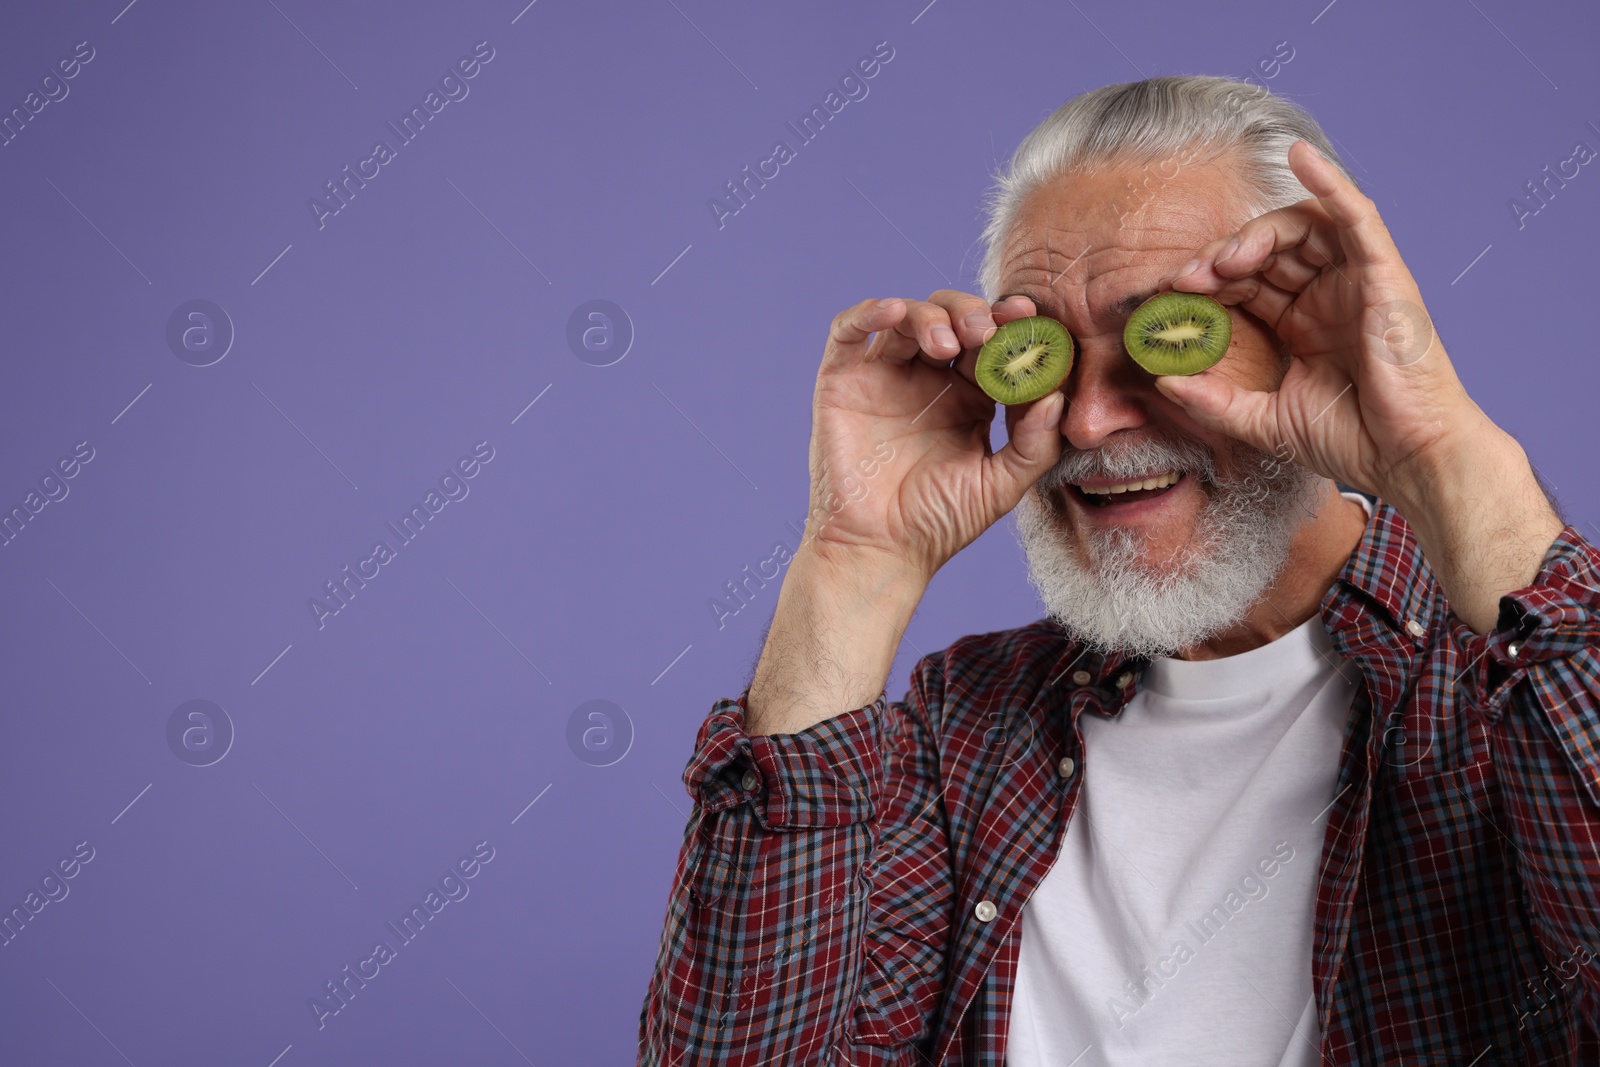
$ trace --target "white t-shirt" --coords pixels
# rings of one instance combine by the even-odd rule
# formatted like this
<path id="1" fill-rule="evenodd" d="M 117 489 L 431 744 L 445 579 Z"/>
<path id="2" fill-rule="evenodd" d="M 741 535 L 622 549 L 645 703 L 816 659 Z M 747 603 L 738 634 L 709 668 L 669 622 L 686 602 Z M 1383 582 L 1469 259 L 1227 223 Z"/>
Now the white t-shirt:
<path id="1" fill-rule="evenodd" d="M 1310 978 L 1314 897 L 1328 812 L 1334 799 L 1339 758 L 1358 673 L 1333 650 L 1319 613 L 1265 646 L 1214 661 L 1152 660 L 1137 692 L 1114 721 L 1084 713 L 1080 793 L 1056 861 L 1025 906 L 1007 1053 L 1008 1067 L 1181 1066 L 1314 1067 L 1321 1038 Z"/>

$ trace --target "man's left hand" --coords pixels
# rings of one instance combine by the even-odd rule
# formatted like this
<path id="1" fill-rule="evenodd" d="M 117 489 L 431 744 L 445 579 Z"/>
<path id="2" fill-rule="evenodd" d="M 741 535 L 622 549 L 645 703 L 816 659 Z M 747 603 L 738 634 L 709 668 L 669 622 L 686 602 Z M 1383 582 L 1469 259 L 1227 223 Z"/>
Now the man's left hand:
<path id="1" fill-rule="evenodd" d="M 1276 391 L 1246 390 L 1217 373 L 1158 377 L 1156 386 L 1199 423 L 1389 501 L 1408 519 L 1458 615 L 1480 634 L 1494 625 L 1500 596 L 1528 584 L 1563 523 L 1548 502 L 1520 446 L 1469 398 L 1431 324 L 1420 291 L 1371 200 L 1308 142 L 1298 141 L 1289 149 L 1289 166 L 1314 197 L 1260 216 L 1198 250 L 1194 260 L 1169 279 L 1174 289 L 1202 293 L 1251 313 L 1278 334 L 1292 359 Z"/>

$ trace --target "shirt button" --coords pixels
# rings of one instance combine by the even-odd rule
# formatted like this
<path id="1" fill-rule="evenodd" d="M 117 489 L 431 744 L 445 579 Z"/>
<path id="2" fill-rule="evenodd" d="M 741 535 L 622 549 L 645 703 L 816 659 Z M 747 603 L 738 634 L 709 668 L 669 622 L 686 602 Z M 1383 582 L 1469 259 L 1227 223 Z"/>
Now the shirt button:
<path id="1" fill-rule="evenodd" d="M 747 770 L 742 777 L 740 784 L 742 789 L 746 791 L 751 791 L 755 789 L 759 783 L 759 779 L 756 773 L 752 770 Z"/>
<path id="2" fill-rule="evenodd" d="M 1521 642 L 1513 641 L 1506 646 L 1506 652 L 1508 656 L 1513 659 L 1517 658 L 1522 648 Z"/>
<path id="3" fill-rule="evenodd" d="M 998 910 L 995 904 L 991 901 L 987 900 L 982 900 L 975 906 L 974 913 L 980 922 L 988 922 L 992 920 L 996 917 Z"/>
<path id="4" fill-rule="evenodd" d="M 1116 677 L 1115 683 L 1118 688 L 1126 688 L 1132 682 L 1133 676 L 1131 671 L 1125 671 Z"/>
<path id="5" fill-rule="evenodd" d="M 1080 669 L 1072 674 L 1072 680 L 1074 684 L 1081 686 L 1089 684 L 1091 680 L 1091 676 L 1089 672 Z"/>
<path id="6" fill-rule="evenodd" d="M 1073 774 L 1075 770 L 1075 761 L 1070 757 L 1064 757 L 1059 761 L 1058 768 L 1061 777 L 1066 778 L 1070 778 Z"/>
<path id="7" fill-rule="evenodd" d="M 1420 638 L 1426 635 L 1426 629 L 1416 620 L 1412 619 L 1406 623 L 1406 629 L 1413 637 Z"/>

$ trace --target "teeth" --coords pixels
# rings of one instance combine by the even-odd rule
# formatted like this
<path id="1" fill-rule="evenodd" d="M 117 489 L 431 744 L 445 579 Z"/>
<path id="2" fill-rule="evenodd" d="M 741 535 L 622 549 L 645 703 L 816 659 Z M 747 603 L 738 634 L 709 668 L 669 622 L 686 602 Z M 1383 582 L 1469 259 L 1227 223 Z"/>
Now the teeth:
<path id="1" fill-rule="evenodd" d="M 1150 477 L 1104 487 L 1079 486 L 1083 492 L 1091 494 L 1110 495 L 1145 489 L 1160 489 L 1174 484 L 1179 480 L 1180 472 L 1170 471 Z"/>

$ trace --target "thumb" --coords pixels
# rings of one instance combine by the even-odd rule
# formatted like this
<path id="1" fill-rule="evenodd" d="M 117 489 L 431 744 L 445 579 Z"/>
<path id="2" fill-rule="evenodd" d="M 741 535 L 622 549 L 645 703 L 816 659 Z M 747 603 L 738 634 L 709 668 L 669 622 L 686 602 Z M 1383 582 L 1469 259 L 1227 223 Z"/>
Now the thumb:
<path id="1" fill-rule="evenodd" d="M 1014 426 L 1007 444 L 1000 452 L 989 458 L 999 504 L 1006 512 L 1013 508 L 1030 485 L 1059 461 L 1062 451 L 1062 440 L 1059 427 L 1065 401 L 1065 395 L 1058 390 L 1033 403 Z"/>
<path id="2" fill-rule="evenodd" d="M 1193 419 L 1202 426 L 1259 448 L 1269 448 L 1266 426 L 1271 393 L 1244 389 L 1220 376 L 1203 372 L 1188 376 L 1167 375 L 1155 377 L 1155 386 L 1165 396 L 1176 403 Z"/>

